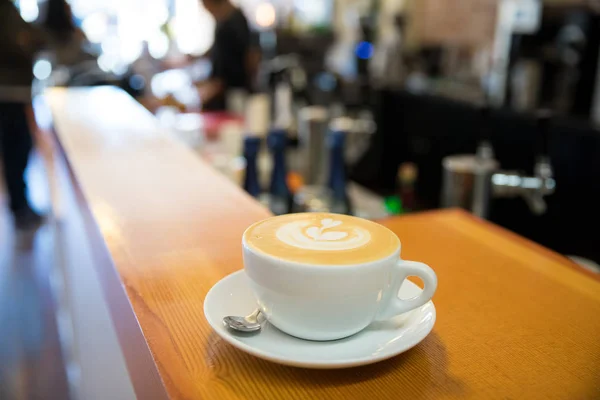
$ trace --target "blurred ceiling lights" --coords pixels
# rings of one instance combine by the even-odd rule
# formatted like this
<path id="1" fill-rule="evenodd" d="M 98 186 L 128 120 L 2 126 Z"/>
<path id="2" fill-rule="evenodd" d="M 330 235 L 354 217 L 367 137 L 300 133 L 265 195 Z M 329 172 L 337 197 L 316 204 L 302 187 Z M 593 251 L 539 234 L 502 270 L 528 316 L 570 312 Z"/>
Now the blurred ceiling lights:
<path id="1" fill-rule="evenodd" d="M 38 80 L 42 81 L 50 77 L 50 76 L 52 72 L 52 65 L 48 60 L 44 59 L 40 59 L 34 64 L 33 71 L 34 75 Z"/>
<path id="2" fill-rule="evenodd" d="M 277 20 L 277 16 L 275 7 L 271 3 L 265 2 L 257 5 L 254 14 L 256 23 L 260 28 L 265 29 L 272 28 L 275 24 Z"/>
<path id="3" fill-rule="evenodd" d="M 210 48 L 214 41 L 214 32 L 215 22 L 212 17 L 201 4 L 200 0 L 174 0 L 174 15 L 169 25 L 170 29 L 172 30 L 174 39 L 178 49 L 184 54 L 199 55 L 206 53 Z"/>
<path id="4" fill-rule="evenodd" d="M 83 19 L 81 27 L 86 36 L 90 42 L 95 43 L 101 43 L 106 37 L 108 33 L 109 29 L 109 24 L 108 17 L 105 13 L 97 12 L 91 14 Z"/>
<path id="5" fill-rule="evenodd" d="M 159 59 L 166 57 L 174 51 L 189 55 L 203 55 L 210 49 L 214 41 L 215 21 L 203 6 L 201 0 L 67 0 L 70 4 L 74 17 L 81 22 L 81 28 L 90 42 L 95 45 L 100 53 L 98 63 L 103 70 L 117 73 L 126 70 L 127 66 L 139 59 L 147 45 L 147 54 L 154 58 Z M 238 4 L 245 12 L 253 26 L 260 30 L 272 29 L 294 6 L 306 2 L 314 5 L 304 6 L 303 12 L 321 14 L 320 0 L 232 0 L 233 4 Z M 29 22 L 37 20 L 40 14 L 38 3 L 46 0 L 15 0 L 23 19 Z"/>
<path id="6" fill-rule="evenodd" d="M 39 16 L 39 9 L 37 0 L 20 0 L 16 3 L 20 10 L 20 14 L 24 21 L 28 22 L 32 22 L 36 21 Z"/>
<path id="7" fill-rule="evenodd" d="M 157 59 L 161 59 L 165 57 L 168 53 L 169 49 L 169 45 L 170 45 L 168 36 L 162 32 L 158 30 L 148 41 L 148 49 L 149 53 L 153 58 Z"/>

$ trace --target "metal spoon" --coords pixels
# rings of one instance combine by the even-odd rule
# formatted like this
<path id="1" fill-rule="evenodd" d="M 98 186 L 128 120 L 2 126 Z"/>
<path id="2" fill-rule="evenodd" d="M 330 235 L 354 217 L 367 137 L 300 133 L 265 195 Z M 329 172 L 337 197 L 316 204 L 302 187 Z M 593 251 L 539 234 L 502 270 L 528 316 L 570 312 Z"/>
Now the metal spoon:
<path id="1" fill-rule="evenodd" d="M 257 332 L 261 330 L 261 318 L 262 314 L 260 310 L 258 309 L 251 314 L 245 317 L 235 316 L 228 316 L 223 319 L 223 324 L 228 328 L 235 331 L 239 332 L 248 333 Z"/>

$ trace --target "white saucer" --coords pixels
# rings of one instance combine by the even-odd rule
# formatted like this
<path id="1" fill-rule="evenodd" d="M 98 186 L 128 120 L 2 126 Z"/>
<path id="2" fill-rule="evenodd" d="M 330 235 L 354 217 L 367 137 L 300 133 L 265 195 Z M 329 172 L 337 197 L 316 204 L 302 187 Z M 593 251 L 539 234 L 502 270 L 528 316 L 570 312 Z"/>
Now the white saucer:
<path id="1" fill-rule="evenodd" d="M 315 342 L 303 340 L 287 335 L 268 323 L 263 324 L 263 330 L 257 334 L 247 335 L 234 333 L 224 327 L 222 321 L 223 317 L 231 315 L 249 315 L 256 307 L 256 301 L 249 287 L 246 273 L 242 269 L 221 280 L 207 294 L 204 304 L 204 313 L 209 323 L 219 336 L 239 349 L 253 355 L 273 362 L 292 366 L 321 369 L 346 368 L 375 363 L 395 356 L 410 349 L 419 343 L 432 331 L 436 318 L 436 309 L 431 301 L 422 307 L 388 321 L 373 324 L 363 331 L 349 338 L 328 342 Z M 421 288 L 409 281 L 405 281 L 399 293 L 401 298 L 410 298 L 420 294 Z"/>

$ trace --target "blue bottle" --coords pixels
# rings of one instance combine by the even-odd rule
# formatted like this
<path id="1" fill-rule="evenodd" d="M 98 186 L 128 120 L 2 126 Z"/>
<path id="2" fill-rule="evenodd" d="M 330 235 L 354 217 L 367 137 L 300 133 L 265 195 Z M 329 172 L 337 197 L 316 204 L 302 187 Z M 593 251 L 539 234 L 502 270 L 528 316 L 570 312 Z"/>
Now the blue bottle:
<path id="1" fill-rule="evenodd" d="M 273 159 L 273 167 L 269 191 L 270 197 L 270 209 L 276 215 L 288 214 L 291 210 L 292 202 L 292 197 L 287 182 L 286 150 L 288 141 L 286 130 L 278 129 L 270 132 L 267 138 L 267 144 Z"/>
<path id="2" fill-rule="evenodd" d="M 342 131 L 330 131 L 327 138 L 327 143 L 329 150 L 330 158 L 328 186 L 332 194 L 331 212 L 341 214 L 351 214 L 352 211 L 350 201 L 347 192 L 347 178 L 344 155 L 345 147 L 346 133 Z"/>
<path id="3" fill-rule="evenodd" d="M 244 183 L 244 190 L 257 199 L 260 195 L 261 191 L 258 174 L 257 160 L 261 144 L 261 139 L 257 137 L 246 137 L 244 140 L 244 157 L 246 161 L 246 169 Z"/>

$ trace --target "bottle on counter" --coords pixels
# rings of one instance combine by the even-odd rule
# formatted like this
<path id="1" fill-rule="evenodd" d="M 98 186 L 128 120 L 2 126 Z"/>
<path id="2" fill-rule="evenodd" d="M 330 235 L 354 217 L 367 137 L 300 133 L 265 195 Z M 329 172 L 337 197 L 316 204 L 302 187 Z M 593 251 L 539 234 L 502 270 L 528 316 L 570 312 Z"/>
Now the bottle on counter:
<path id="1" fill-rule="evenodd" d="M 388 214 L 396 216 L 401 215 L 415 211 L 418 209 L 418 202 L 415 188 L 418 175 L 418 168 L 414 163 L 406 162 L 399 166 L 397 177 L 398 179 L 398 189 L 394 195 L 391 195 L 384 198 L 384 208 Z"/>
<path id="2" fill-rule="evenodd" d="M 275 128 L 278 129 L 288 130 L 294 125 L 293 116 L 293 95 L 292 88 L 289 82 L 286 74 L 284 74 L 275 85 L 273 106 L 274 110 L 274 119 L 273 123 Z"/>
<path id="3" fill-rule="evenodd" d="M 347 178 L 344 154 L 345 154 L 345 148 L 346 132 L 336 129 L 332 129 L 328 135 L 327 144 L 329 151 L 329 173 L 328 186 L 331 191 L 331 212 L 341 214 L 352 214 L 352 209 L 347 190 Z"/>
<path id="4" fill-rule="evenodd" d="M 267 138 L 267 144 L 272 156 L 273 166 L 269 190 L 269 207 L 275 215 L 282 215 L 290 212 L 292 205 L 292 196 L 287 181 L 288 175 L 286 157 L 286 151 L 288 140 L 286 130 L 276 129 L 271 131 Z"/>
<path id="5" fill-rule="evenodd" d="M 259 181 L 258 166 L 258 157 L 261 145 L 261 138 L 251 136 L 244 139 L 244 157 L 246 162 L 246 166 L 244 182 L 244 190 L 252 196 L 258 198 L 261 193 L 261 189 Z"/>
<path id="6" fill-rule="evenodd" d="M 418 175 L 418 170 L 415 164 L 411 163 L 404 163 L 399 167 L 398 176 L 400 184 L 399 195 L 404 213 L 416 211 L 417 207 L 417 202 L 415 190 L 415 186 Z"/>

